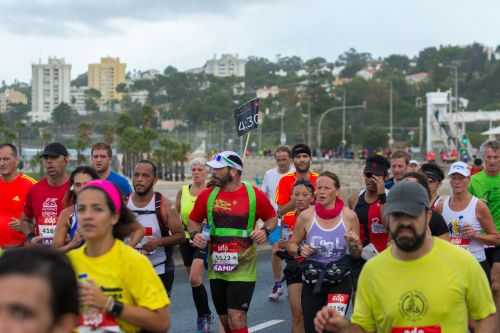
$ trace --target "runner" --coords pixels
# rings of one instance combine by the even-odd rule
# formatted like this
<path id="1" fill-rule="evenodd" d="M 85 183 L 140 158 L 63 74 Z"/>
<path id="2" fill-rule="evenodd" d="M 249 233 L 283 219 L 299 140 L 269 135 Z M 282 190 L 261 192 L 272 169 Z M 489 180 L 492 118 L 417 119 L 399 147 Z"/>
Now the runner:
<path id="1" fill-rule="evenodd" d="M 121 241 L 126 225 L 132 223 L 134 216 L 122 202 L 121 193 L 111 182 L 104 180 L 94 180 L 87 183 L 78 196 L 77 201 L 80 232 L 86 243 L 81 247 L 68 253 L 80 281 L 81 314 L 79 324 L 79 332 L 102 331 L 136 333 L 140 330 L 164 332 L 168 330 L 170 325 L 169 307 L 170 301 L 163 285 L 148 259 Z"/>
<path id="2" fill-rule="evenodd" d="M 500 236 L 497 234 L 493 220 L 486 204 L 481 201 L 476 197 L 470 194 L 467 190 L 470 180 L 470 170 L 467 164 L 463 162 L 455 162 L 450 167 L 448 174 L 450 178 L 450 182 L 452 194 L 441 201 L 436 208 L 437 212 L 441 213 L 447 223 L 452 243 L 469 251 L 479 262 L 488 276 L 490 276 L 490 267 L 486 259 L 484 245 L 498 245 L 500 242 Z"/>
<path id="3" fill-rule="evenodd" d="M 480 150 L 484 163 L 484 169 L 472 177 L 468 189 L 472 195 L 480 199 L 486 203 L 492 216 L 498 233 L 500 229 L 500 141 L 493 140 L 487 142 L 482 145 Z M 500 308 L 500 246 L 486 248 L 486 253 L 487 259 L 491 267 L 491 277 L 492 287 L 497 308 Z M 500 330 L 500 315 L 498 321 L 499 332 Z"/>
<path id="4" fill-rule="evenodd" d="M 157 168 L 155 164 L 148 160 L 140 160 L 135 167 L 133 177 L 133 181 L 134 191 L 128 199 L 127 207 L 135 214 L 140 224 L 144 227 L 145 235 L 141 242 L 137 246 L 138 250 L 148 257 L 166 289 L 169 295 L 171 295 L 175 267 L 173 259 L 173 246 L 184 241 L 184 235 L 179 215 L 171 204 L 169 200 L 160 193 L 154 191 L 154 186 L 157 181 Z"/>
<path id="5" fill-rule="evenodd" d="M 292 171 L 291 160 L 291 149 L 287 146 L 279 146 L 275 151 L 274 156 L 277 166 L 267 171 L 264 176 L 262 186 L 262 190 L 270 201 L 277 212 L 278 207 L 275 201 L 276 189 L 279 181 L 282 176 Z M 281 263 L 281 259 L 275 255 L 279 248 L 276 242 L 272 247 L 271 261 L 274 280 L 275 282 L 270 295 L 269 294 L 269 299 L 277 301 L 282 294 L 281 279 L 282 270 Z"/>
<path id="6" fill-rule="evenodd" d="M 24 233 L 29 241 L 46 245 L 51 245 L 53 240 L 57 219 L 64 207 L 64 198 L 70 187 L 69 177 L 65 169 L 69 161 L 68 152 L 65 147 L 60 143 L 55 142 L 47 145 L 41 155 L 42 163 L 47 176 L 31 187 L 27 195 L 23 215 L 19 220 L 13 219 L 10 225 L 13 229 Z"/>
<path id="7" fill-rule="evenodd" d="M 70 175 L 70 180 L 71 188 L 64 200 L 64 206 L 66 207 L 59 216 L 55 229 L 53 246 L 64 252 L 80 247 L 84 243 L 78 231 L 78 220 L 76 210 L 76 197 L 83 187 L 88 181 L 94 180 L 99 178 L 96 172 L 92 167 L 86 166 L 78 166 Z M 134 248 L 144 236 L 144 229 L 140 223 L 136 221 L 130 225 L 130 236 L 127 243 Z"/>
<path id="8" fill-rule="evenodd" d="M 317 312 L 325 305 L 333 306 L 345 316 L 348 312 L 354 290 L 350 269 L 350 259 L 347 255 L 348 250 L 353 257 L 360 257 L 362 245 L 359 236 L 359 222 L 354 212 L 344 205 L 343 201 L 337 196 L 340 185 L 339 178 L 328 170 L 320 174 L 317 180 L 316 199 L 316 204 L 300 214 L 293 234 L 289 242 L 288 249 L 291 255 L 305 257 L 301 302 L 305 332 L 310 333 L 315 333 L 313 319 Z M 305 245 L 300 245 L 303 241 Z"/>
<path id="9" fill-rule="evenodd" d="M 407 172 L 417 172 L 419 169 L 419 164 L 417 160 L 410 160 L 407 168 Z"/>
<path id="10" fill-rule="evenodd" d="M 316 183 L 317 173 L 310 171 L 311 161 L 311 151 L 310 147 L 304 144 L 297 144 L 292 149 L 292 157 L 295 170 L 288 173 L 280 178 L 277 186 L 275 200 L 278 207 L 278 215 L 281 219 L 281 224 L 286 226 L 290 229 L 295 222 L 295 202 L 292 197 L 293 185 L 299 180 L 309 180 L 314 187 Z M 275 284 L 269 297 L 272 300 L 277 300 L 283 292 L 280 278 L 278 282 L 275 275 Z"/>
<path id="11" fill-rule="evenodd" d="M 429 223 L 429 227 L 432 235 L 443 239 L 450 242 L 450 237 L 448 227 L 446 222 L 441 214 L 437 212 L 433 209 L 430 210 L 432 214 Z M 427 178 L 423 173 L 415 172 L 412 172 L 405 174 L 402 180 L 411 181 L 418 183 L 424 187 L 430 198 L 431 198 L 431 191 L 428 183 Z"/>
<path id="12" fill-rule="evenodd" d="M 428 224 L 430 217 L 430 205 L 427 193 L 421 185 L 411 182 L 403 182 L 394 186 L 389 193 L 384 208 L 384 216 L 388 218 L 388 223 L 393 245 L 364 266 L 359 281 L 352 323 L 332 308 L 325 307 L 316 315 L 315 324 L 317 332 L 331 331 L 338 332 L 390 332 L 394 333 L 415 332 L 439 332 L 446 333 L 467 332 L 469 318 L 477 320 L 476 332 L 494 332 L 496 311 L 486 276 L 477 261 L 469 254 L 445 241 L 430 235 Z"/>
<path id="13" fill-rule="evenodd" d="M 67 257 L 53 249 L 40 247 L 9 249 L 0 258 L 0 307 L 1 311 L 0 332 L 9 333 L 67 333 L 74 332 L 75 324 L 79 312 L 78 303 L 78 287 L 74 271 Z"/>
<path id="14" fill-rule="evenodd" d="M 349 207 L 354 210 L 359 220 L 360 228 L 360 238 L 365 250 L 363 253 L 363 259 L 367 260 L 378 253 L 383 251 L 387 247 L 388 241 L 388 231 L 382 220 L 382 212 L 386 197 L 387 190 L 384 187 L 384 182 L 387 176 L 390 165 L 389 161 L 384 157 L 380 155 L 375 155 L 368 158 L 364 169 L 364 175 L 365 189 L 358 194 L 354 193 L 349 200 Z"/>
<path id="15" fill-rule="evenodd" d="M 100 142 L 95 144 L 91 148 L 91 163 L 99 175 L 100 179 L 105 179 L 110 181 L 118 187 L 122 194 L 124 198 L 128 197 L 132 191 L 129 181 L 123 176 L 111 170 L 112 156 L 112 151 L 111 146 L 105 143 Z"/>
<path id="16" fill-rule="evenodd" d="M 408 166 L 409 162 L 409 154 L 404 151 L 395 151 L 391 156 L 390 163 L 390 167 L 392 178 L 388 179 L 385 183 L 385 187 L 390 190 L 397 182 L 399 182 L 407 171 Z"/>
<path id="17" fill-rule="evenodd" d="M 21 217 L 27 194 L 29 190 L 36 182 L 34 179 L 22 173 L 17 171 L 19 160 L 17 148 L 11 144 L 0 144 L 0 236 L 0 248 L 22 246 L 26 240 L 26 236 L 22 233 L 8 226 L 12 219 L 18 219 Z"/>
<path id="18" fill-rule="evenodd" d="M 444 174 L 440 167 L 433 163 L 426 163 L 421 166 L 421 170 L 427 177 L 428 184 L 431 194 L 430 200 L 432 209 L 435 210 L 436 207 L 440 200 L 440 196 L 438 192 L 444 178 Z"/>
<path id="19" fill-rule="evenodd" d="M 262 191 L 240 180 L 243 169 L 243 164 L 238 154 L 230 151 L 225 151 L 214 156 L 213 160 L 207 163 L 212 169 L 212 187 L 201 192 L 190 215 L 189 227 L 194 245 L 202 249 L 206 247 L 209 241 L 209 278 L 213 301 L 226 333 L 248 333 L 247 315 L 256 281 L 256 248 L 255 243 L 260 244 L 266 242 L 266 236 L 276 227 L 276 219 L 275 212 L 271 204 Z M 256 229 L 256 222 L 259 218 L 264 221 L 264 229 Z M 204 234 L 199 232 L 203 229 L 201 223 L 207 218 L 209 228 L 205 228 Z"/>
<path id="20" fill-rule="evenodd" d="M 192 184 L 183 185 L 176 198 L 176 208 L 181 217 L 184 226 L 185 234 L 185 240 L 179 247 L 188 276 L 191 284 L 193 300 L 197 311 L 197 333 L 207 333 L 211 331 L 212 321 L 212 316 L 208 302 L 208 297 L 205 286 L 203 284 L 203 277 L 207 255 L 207 250 L 202 250 L 192 245 L 188 228 L 189 216 L 195 203 L 198 194 L 206 188 L 207 168 L 205 158 L 196 158 L 191 161 Z"/>

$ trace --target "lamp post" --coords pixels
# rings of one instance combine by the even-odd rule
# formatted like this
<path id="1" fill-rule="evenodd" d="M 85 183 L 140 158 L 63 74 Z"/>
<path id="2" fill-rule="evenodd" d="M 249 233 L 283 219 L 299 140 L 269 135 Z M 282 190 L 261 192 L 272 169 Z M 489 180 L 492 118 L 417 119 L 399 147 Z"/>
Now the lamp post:
<path id="1" fill-rule="evenodd" d="M 389 146 L 392 150 L 392 146 L 394 142 L 393 137 L 393 89 L 392 80 L 390 83 L 390 100 L 389 119 L 389 142 Z"/>
<path id="2" fill-rule="evenodd" d="M 322 139 L 321 128 L 322 123 L 324 119 L 327 114 L 337 110 L 344 110 L 342 128 L 343 137 L 342 141 L 345 142 L 345 130 L 346 122 L 345 111 L 348 109 L 352 109 L 361 108 L 366 109 L 367 105 L 365 100 L 362 104 L 356 105 L 345 106 L 345 101 L 344 99 L 344 105 L 342 106 L 333 107 L 326 110 L 321 114 L 319 119 L 318 126 L 317 138 L 318 148 L 321 148 Z"/>

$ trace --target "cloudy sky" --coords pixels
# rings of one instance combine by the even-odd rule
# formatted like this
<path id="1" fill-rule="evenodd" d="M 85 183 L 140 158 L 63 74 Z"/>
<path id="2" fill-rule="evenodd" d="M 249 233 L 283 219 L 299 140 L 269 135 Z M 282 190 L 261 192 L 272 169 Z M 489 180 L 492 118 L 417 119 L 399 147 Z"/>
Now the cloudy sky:
<path id="1" fill-rule="evenodd" d="M 274 60 L 277 55 L 299 55 L 305 59 L 321 56 L 333 61 L 344 51 L 351 47 L 380 56 L 396 53 L 414 55 L 424 47 L 445 44 L 468 44 L 475 41 L 494 47 L 500 44 L 500 0 L 352 0 L 346 1 L 332 0 L 128 0 L 0 0 L 0 79 L 10 83 L 15 79 L 30 81 L 32 64 L 41 60 L 45 63 L 48 56 L 63 57 L 73 65 L 72 78 L 86 71 L 88 63 L 97 62 L 101 56 L 119 56 L 128 66 L 128 70 L 156 68 L 162 70 L 169 64 L 182 70 L 200 66 L 215 54 L 237 53 L 241 56 L 258 55 Z"/>

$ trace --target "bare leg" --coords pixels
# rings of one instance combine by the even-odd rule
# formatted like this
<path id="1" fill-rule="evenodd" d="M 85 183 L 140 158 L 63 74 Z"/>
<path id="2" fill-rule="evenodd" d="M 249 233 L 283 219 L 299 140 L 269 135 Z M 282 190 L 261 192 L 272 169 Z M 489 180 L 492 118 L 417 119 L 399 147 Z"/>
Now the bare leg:
<path id="1" fill-rule="evenodd" d="M 292 317 L 292 333 L 305 333 L 304 325 L 303 316 L 301 305 L 301 299 L 302 283 L 295 283 L 288 286 L 288 294 L 290 306 Z"/>

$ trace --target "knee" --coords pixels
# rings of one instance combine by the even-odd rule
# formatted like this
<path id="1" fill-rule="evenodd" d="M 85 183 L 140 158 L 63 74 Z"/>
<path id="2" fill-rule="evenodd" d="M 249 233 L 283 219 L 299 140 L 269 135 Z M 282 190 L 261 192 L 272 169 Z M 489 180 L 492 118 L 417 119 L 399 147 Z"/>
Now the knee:
<path id="1" fill-rule="evenodd" d="M 494 293 L 498 296 L 500 296 L 500 263 L 494 263 L 490 273 L 491 277 L 492 289 Z"/>
<path id="2" fill-rule="evenodd" d="M 189 279 L 192 287 L 197 287 L 201 285 L 202 283 L 202 278 L 200 276 L 196 276 L 193 274 L 192 274 Z"/>
<path id="3" fill-rule="evenodd" d="M 228 313 L 228 317 L 231 329 L 237 329 L 246 327 L 246 313 L 243 311 L 239 311 L 229 310 Z"/>

